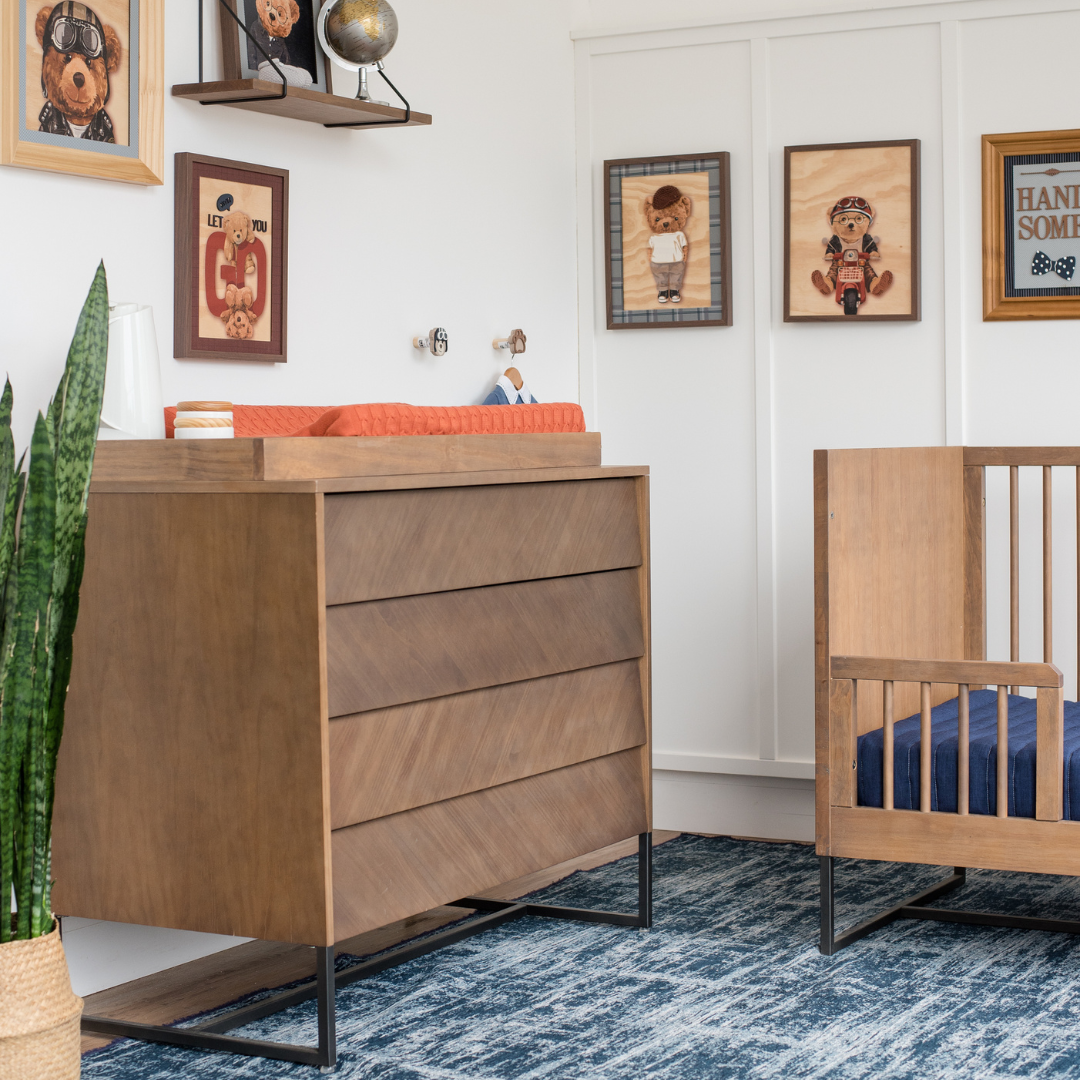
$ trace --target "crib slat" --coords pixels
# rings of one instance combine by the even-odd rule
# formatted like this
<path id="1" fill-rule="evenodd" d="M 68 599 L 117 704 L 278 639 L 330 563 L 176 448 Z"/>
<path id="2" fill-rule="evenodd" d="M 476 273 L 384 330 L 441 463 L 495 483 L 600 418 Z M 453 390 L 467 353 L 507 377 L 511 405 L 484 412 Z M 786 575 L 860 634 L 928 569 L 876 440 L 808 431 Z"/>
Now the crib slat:
<path id="1" fill-rule="evenodd" d="M 960 685 L 958 692 L 958 814 L 967 815 L 969 811 L 969 770 L 970 760 L 969 737 L 969 723 L 970 709 L 968 685 Z"/>
<path id="2" fill-rule="evenodd" d="M 1063 818 L 1063 718 L 1064 690 L 1057 688 L 1039 688 L 1037 694 L 1036 818 L 1040 820 L 1057 821 Z"/>
<path id="3" fill-rule="evenodd" d="M 890 681 L 883 681 L 883 808 L 890 811 L 894 808 L 894 684 Z"/>
<path id="4" fill-rule="evenodd" d="M 1019 662 L 1019 502 L 1018 487 L 1019 473 L 1018 466 L 1012 465 L 1010 469 L 1010 643 L 1010 661 Z M 1018 693 L 1019 687 L 1013 687 L 1013 692 Z"/>
<path id="5" fill-rule="evenodd" d="M 920 750 L 920 811 L 927 814 L 931 809 L 931 710 L 930 699 L 931 683 L 921 682 Z"/>
<path id="6" fill-rule="evenodd" d="M 1052 468 L 1044 465 L 1043 470 L 1043 610 L 1043 658 L 1045 663 L 1052 663 Z"/>
<path id="7" fill-rule="evenodd" d="M 997 691 L 997 817 L 1008 817 L 1008 687 L 999 685 Z"/>

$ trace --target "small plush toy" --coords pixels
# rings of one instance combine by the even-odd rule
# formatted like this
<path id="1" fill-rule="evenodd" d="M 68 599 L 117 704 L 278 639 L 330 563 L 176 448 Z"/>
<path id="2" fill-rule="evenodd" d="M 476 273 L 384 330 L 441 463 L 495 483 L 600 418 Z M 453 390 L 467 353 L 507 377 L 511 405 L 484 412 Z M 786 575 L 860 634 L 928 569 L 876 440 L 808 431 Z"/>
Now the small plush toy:
<path id="1" fill-rule="evenodd" d="M 235 264 L 237 255 L 237 249 L 255 238 L 254 226 L 250 217 L 241 211 L 234 211 L 224 217 L 222 226 L 226 235 L 223 249 L 226 260 Z M 246 258 L 245 267 L 245 273 L 253 273 L 255 269 L 255 263 L 253 257 L 249 251 Z"/>
<path id="2" fill-rule="evenodd" d="M 301 15 L 297 0 L 255 0 L 259 20 L 258 24 L 249 28 L 252 37 L 283 72 L 289 85 L 300 87 L 312 86 L 312 74 L 304 68 L 293 66 L 287 41 Z M 250 66 L 258 70 L 260 79 L 276 82 L 282 81 L 273 66 L 250 40 L 248 48 Z"/>
<path id="3" fill-rule="evenodd" d="M 118 70 L 122 56 L 122 48 L 116 30 L 103 25 L 97 14 L 85 4 L 67 0 L 52 7 L 43 7 L 36 13 L 35 28 L 37 39 L 42 48 L 41 89 L 46 102 L 38 115 L 40 132 L 110 143 L 115 142 L 113 122 L 104 108 L 110 97 L 110 75 Z"/>
<path id="4" fill-rule="evenodd" d="M 228 337 L 243 340 L 251 339 L 254 335 L 254 327 L 257 316 L 250 310 L 254 299 L 251 288 L 245 287 L 238 289 L 236 285 L 230 283 L 226 289 L 225 301 L 227 306 L 221 317 L 225 325 L 225 332 Z"/>
<path id="5" fill-rule="evenodd" d="M 664 185 L 657 190 L 651 198 L 645 200 L 644 209 L 649 230 L 650 266 L 658 292 L 659 303 L 681 302 L 681 288 L 689 255 L 689 243 L 684 231 L 692 207 L 690 198 L 673 185 Z"/>
<path id="6" fill-rule="evenodd" d="M 823 295 L 828 296 L 836 291 L 840 264 L 845 261 L 845 251 L 851 253 L 847 258 L 861 271 L 864 281 L 863 294 L 867 290 L 874 295 L 880 295 L 888 289 L 893 280 L 893 272 L 886 270 L 879 276 L 868 261 L 880 257 L 877 238 L 867 232 L 875 217 L 873 208 L 867 200 L 857 196 L 841 198 L 830 210 L 828 216 L 833 229 L 833 236 L 822 241 L 826 246 L 826 258 L 832 264 L 825 275 L 816 269 L 811 276 L 812 283 Z M 838 302 L 843 302 L 842 297 L 837 297 Z"/>
<path id="7" fill-rule="evenodd" d="M 499 377 L 493 390 L 485 399 L 482 404 L 487 405 L 527 404 L 538 403 L 524 383 L 521 375 L 517 368 L 511 366 Z"/>

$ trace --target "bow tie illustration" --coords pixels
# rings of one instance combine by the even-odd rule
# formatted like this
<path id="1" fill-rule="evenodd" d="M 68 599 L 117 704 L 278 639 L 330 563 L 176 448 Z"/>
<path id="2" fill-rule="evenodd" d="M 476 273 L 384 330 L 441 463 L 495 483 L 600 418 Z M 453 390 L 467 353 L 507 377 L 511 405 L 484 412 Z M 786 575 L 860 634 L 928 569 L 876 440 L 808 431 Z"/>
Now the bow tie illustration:
<path id="1" fill-rule="evenodd" d="M 1040 251 L 1033 256 L 1031 271 L 1037 277 L 1054 271 L 1061 279 L 1070 280 L 1074 275 L 1076 264 L 1076 258 L 1072 256 L 1060 258 L 1056 262 L 1044 253 Z"/>

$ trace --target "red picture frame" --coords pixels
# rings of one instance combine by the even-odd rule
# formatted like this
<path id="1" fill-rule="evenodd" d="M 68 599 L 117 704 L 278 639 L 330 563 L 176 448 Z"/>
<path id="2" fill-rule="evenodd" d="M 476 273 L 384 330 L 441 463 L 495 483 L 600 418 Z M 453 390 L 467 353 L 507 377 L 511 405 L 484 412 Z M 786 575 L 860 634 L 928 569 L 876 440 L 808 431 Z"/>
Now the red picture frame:
<path id="1" fill-rule="evenodd" d="M 287 362 L 288 170 L 188 153 L 175 155 L 175 212 L 174 355 L 177 359 L 250 361 L 282 363 Z M 241 236 L 228 230 L 238 221 L 247 223 Z"/>

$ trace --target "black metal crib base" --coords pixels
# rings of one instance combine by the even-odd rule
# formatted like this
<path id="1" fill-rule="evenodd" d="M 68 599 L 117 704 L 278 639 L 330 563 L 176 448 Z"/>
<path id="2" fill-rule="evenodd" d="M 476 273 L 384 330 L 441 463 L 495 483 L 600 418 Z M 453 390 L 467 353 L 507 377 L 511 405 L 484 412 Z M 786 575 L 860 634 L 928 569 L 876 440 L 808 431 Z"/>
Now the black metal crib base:
<path id="1" fill-rule="evenodd" d="M 951 875 L 932 886 L 908 897 L 899 903 L 839 934 L 834 933 L 834 857 L 820 855 L 820 953 L 830 956 L 879 929 L 899 919 L 913 919 L 1075 934 L 1080 934 L 1080 921 L 1051 919 L 931 907 L 926 905 L 961 886 L 966 882 L 966 868 L 956 867 Z"/>

